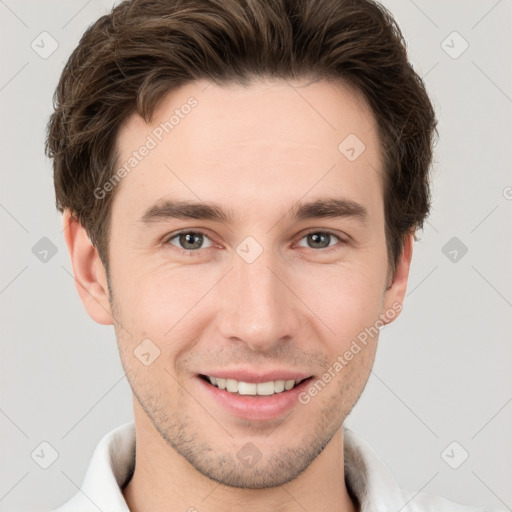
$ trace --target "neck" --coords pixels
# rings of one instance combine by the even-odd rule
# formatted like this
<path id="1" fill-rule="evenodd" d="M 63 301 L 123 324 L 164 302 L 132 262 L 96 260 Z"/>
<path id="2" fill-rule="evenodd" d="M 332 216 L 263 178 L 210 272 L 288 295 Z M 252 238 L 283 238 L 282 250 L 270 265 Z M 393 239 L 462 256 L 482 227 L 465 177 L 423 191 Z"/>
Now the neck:
<path id="1" fill-rule="evenodd" d="M 343 429 L 339 429 L 321 453 L 306 470 L 296 478 L 285 485 L 262 489 L 242 489 L 225 486 L 206 477 L 195 469 L 186 459 L 173 450 L 160 435 L 144 412 L 136 407 L 135 412 L 136 436 L 136 461 L 135 470 L 131 480 L 123 490 L 124 497 L 131 512 L 181 510 L 192 512 L 227 512 L 243 510 L 250 512 L 269 510 L 284 512 L 302 512 L 306 510 L 322 510 L 332 512 L 357 512 L 357 507 L 348 493 L 344 478 Z"/>

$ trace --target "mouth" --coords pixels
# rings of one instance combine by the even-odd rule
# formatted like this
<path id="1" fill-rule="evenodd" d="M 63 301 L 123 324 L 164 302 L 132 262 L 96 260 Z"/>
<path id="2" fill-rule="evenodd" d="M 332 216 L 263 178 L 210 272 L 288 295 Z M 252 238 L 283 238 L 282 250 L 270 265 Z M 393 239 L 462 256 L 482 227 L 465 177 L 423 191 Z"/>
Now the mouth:
<path id="1" fill-rule="evenodd" d="M 299 397 L 310 385 L 310 381 L 315 378 L 310 374 L 298 371 L 282 369 L 268 369 L 264 372 L 257 372 L 248 368 L 234 368 L 213 370 L 201 374 L 196 374 L 195 382 L 198 386 L 198 393 L 204 396 L 205 401 L 227 418 L 237 418 L 256 422 L 277 421 L 284 421 L 300 403 Z M 295 421 L 298 416 L 294 415 Z"/>
<path id="2" fill-rule="evenodd" d="M 312 377 L 282 380 L 271 380 L 264 382 L 249 382 L 241 381 L 231 378 L 224 378 L 206 375 L 199 375 L 200 378 L 207 383 L 219 389 L 238 396 L 267 397 L 277 395 L 290 391 L 306 381 L 312 379 Z"/>

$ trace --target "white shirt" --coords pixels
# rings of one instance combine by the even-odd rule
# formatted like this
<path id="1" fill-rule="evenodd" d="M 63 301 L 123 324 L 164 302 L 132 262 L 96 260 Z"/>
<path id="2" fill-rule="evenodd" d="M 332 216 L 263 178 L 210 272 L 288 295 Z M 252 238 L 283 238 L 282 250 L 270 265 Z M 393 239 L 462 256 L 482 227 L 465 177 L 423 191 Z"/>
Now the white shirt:
<path id="1" fill-rule="evenodd" d="M 366 442 L 349 429 L 344 428 L 345 477 L 347 485 L 360 502 L 360 512 L 486 512 L 482 510 L 457 504 L 442 498 L 427 494 L 401 490 L 391 473 Z M 72 499 L 54 511 L 56 512 L 130 512 L 121 490 L 131 477 L 135 466 L 135 426 L 133 421 L 118 427 L 103 437 L 94 452 L 80 490 Z"/>

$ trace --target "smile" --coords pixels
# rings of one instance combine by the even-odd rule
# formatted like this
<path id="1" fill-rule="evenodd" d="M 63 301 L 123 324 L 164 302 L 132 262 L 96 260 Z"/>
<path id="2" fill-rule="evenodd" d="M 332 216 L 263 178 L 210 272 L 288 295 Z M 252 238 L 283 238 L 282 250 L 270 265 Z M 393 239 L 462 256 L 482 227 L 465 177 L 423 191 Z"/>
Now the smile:
<path id="1" fill-rule="evenodd" d="M 212 385 L 222 390 L 238 395 L 261 396 L 271 396 L 275 394 L 279 394 L 292 389 L 306 379 L 286 380 L 279 380 L 256 383 L 251 383 L 237 380 L 230 378 L 222 378 L 211 376 L 200 376 L 205 380 L 207 379 Z"/>

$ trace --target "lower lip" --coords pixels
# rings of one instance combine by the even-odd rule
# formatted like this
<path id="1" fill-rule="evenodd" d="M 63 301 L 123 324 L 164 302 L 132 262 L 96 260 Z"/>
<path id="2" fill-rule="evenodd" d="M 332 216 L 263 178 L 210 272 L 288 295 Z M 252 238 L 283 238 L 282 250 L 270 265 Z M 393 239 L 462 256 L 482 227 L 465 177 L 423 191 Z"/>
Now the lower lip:
<path id="1" fill-rule="evenodd" d="M 276 419 L 288 412 L 298 403 L 298 396 L 309 384 L 311 377 L 303 381 L 290 390 L 268 396 L 239 395 L 220 389 L 213 385 L 208 383 L 198 376 L 197 379 L 204 390 L 211 396 L 226 410 L 232 415 L 240 418 L 258 421 L 262 421 Z"/>

